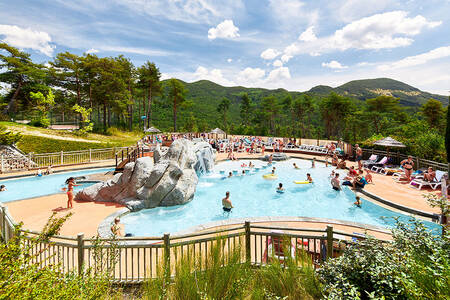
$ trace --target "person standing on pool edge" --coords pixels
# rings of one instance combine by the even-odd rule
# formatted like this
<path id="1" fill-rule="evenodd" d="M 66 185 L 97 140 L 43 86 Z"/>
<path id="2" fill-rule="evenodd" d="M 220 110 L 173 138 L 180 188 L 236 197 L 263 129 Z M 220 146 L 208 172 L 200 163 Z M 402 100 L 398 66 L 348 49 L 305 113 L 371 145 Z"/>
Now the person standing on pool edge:
<path id="1" fill-rule="evenodd" d="M 223 211 L 230 213 L 233 207 L 232 203 L 229 197 L 230 197 L 230 193 L 228 190 L 226 193 L 226 197 L 222 199 Z"/>
<path id="2" fill-rule="evenodd" d="M 73 208 L 73 202 L 72 204 L 73 198 L 73 187 L 76 186 L 80 186 L 76 184 L 75 185 L 75 181 L 73 177 L 71 177 L 67 179 L 65 183 L 68 185 L 67 190 L 68 201 L 67 202 L 67 208 Z"/>

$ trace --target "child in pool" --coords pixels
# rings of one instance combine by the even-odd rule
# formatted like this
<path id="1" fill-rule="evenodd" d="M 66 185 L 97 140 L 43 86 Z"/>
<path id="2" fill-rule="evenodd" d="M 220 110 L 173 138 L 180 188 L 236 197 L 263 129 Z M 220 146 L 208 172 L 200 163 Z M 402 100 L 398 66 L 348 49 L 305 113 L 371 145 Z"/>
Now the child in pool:
<path id="1" fill-rule="evenodd" d="M 312 166 L 310 167 L 315 168 L 315 162 L 316 158 L 314 157 L 312 160 Z"/>
<path id="2" fill-rule="evenodd" d="M 307 182 L 308 180 L 311 184 L 313 181 L 313 180 L 310 174 L 311 173 L 307 173 Z"/>
<path id="3" fill-rule="evenodd" d="M 277 188 L 277 192 L 283 192 L 284 191 L 283 184 L 281 183 L 279 183 L 279 186 Z"/>

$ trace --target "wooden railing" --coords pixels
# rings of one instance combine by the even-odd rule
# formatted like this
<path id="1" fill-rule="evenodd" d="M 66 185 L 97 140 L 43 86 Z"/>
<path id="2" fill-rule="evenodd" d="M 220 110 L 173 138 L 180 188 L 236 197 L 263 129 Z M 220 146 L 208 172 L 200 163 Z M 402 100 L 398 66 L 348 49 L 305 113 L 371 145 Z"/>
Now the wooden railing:
<path id="1" fill-rule="evenodd" d="M 73 272 L 108 272 L 114 282 L 131 283 L 137 283 L 160 276 L 163 265 L 173 274 L 176 264 L 185 254 L 189 253 L 197 259 L 201 269 L 208 268 L 208 255 L 210 250 L 218 241 L 222 242 L 223 252 L 230 253 L 238 249 L 241 254 L 241 262 L 247 262 L 259 266 L 271 263 L 273 258 L 283 259 L 286 254 L 294 258 L 301 254 L 306 254 L 310 257 L 313 264 L 317 267 L 327 258 L 339 256 L 346 243 L 353 243 L 344 237 L 365 238 L 358 235 L 335 231 L 332 226 L 327 226 L 326 230 L 306 228 L 295 228 L 271 226 L 264 226 L 247 222 L 242 225 L 238 225 L 218 230 L 171 236 L 167 234 L 160 237 L 140 237 L 101 239 L 85 238 L 82 233 L 76 237 L 54 236 L 47 242 L 32 242 L 40 233 L 24 230 L 16 231 L 15 226 L 5 207 L 0 205 L 1 211 L 0 215 L 1 237 L 4 242 L 9 242 L 15 233 L 22 235 L 24 240 L 24 248 L 33 258 L 32 262 L 43 267 L 50 264 L 58 265 L 62 273 Z M 280 242 L 283 242 L 284 251 L 280 249 Z"/>
<path id="2" fill-rule="evenodd" d="M 26 159 L 22 159 L 20 164 L 8 164 L 8 158 L 1 156 L 0 159 L 0 169 L 2 173 L 20 171 L 41 168 L 45 168 L 49 166 L 57 167 L 58 166 L 84 164 L 112 160 L 115 158 L 117 153 L 126 149 L 134 149 L 135 147 L 116 147 L 114 148 L 88 149 L 89 150 L 72 151 L 35 154 L 31 153 L 26 156 Z"/>
<path id="3" fill-rule="evenodd" d="M 390 159 L 390 162 L 395 165 L 399 165 L 401 161 L 408 158 L 408 155 L 402 153 L 389 151 L 391 152 L 373 149 L 363 149 L 363 159 L 367 159 L 373 154 L 378 155 L 378 160 L 387 155 Z M 447 171 L 448 173 L 450 170 L 450 163 L 442 163 L 424 159 L 418 157 L 412 156 L 415 164 L 414 169 L 419 169 L 431 167 L 435 170 Z"/>

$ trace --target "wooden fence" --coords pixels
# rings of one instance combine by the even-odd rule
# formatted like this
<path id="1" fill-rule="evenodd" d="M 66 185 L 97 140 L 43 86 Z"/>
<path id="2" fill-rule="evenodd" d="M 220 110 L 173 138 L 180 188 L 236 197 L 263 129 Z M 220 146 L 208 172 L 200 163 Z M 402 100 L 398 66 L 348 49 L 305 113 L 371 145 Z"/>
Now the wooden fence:
<path id="1" fill-rule="evenodd" d="M 31 254 L 33 263 L 43 266 L 51 265 L 57 265 L 62 273 L 75 272 L 81 273 L 86 272 L 96 273 L 106 271 L 114 282 L 129 283 L 137 283 L 160 276 L 164 265 L 174 274 L 176 263 L 189 254 L 196 258 L 201 269 L 208 268 L 208 258 L 211 250 L 220 240 L 224 254 L 237 250 L 241 255 L 239 260 L 258 266 L 269 264 L 274 257 L 281 260 L 285 259 L 288 254 L 293 258 L 305 254 L 309 256 L 313 264 L 317 267 L 327 258 L 339 256 L 346 244 L 351 242 L 344 238 L 349 236 L 360 240 L 362 236 L 336 231 L 331 226 L 327 226 L 326 230 L 317 229 L 264 226 L 247 222 L 224 229 L 173 236 L 169 234 L 158 237 L 136 237 L 112 239 L 105 239 L 85 238 L 82 233 L 75 237 L 56 236 L 45 242 L 35 242 L 40 233 L 26 230 L 15 231 L 15 225 L 6 208 L 0 204 L 0 215 L 1 237 L 4 242 L 9 242 L 14 234 L 21 234 L 24 240 L 23 244 L 24 250 Z"/>
<path id="2" fill-rule="evenodd" d="M 45 168 L 49 166 L 57 167 L 58 166 L 82 164 L 98 162 L 115 159 L 117 153 L 126 149 L 131 152 L 136 146 L 131 147 L 116 147 L 112 148 L 90 149 L 86 150 L 48 153 L 36 154 L 31 153 L 19 160 L 18 158 L 7 158 L 2 155 L 0 158 L 0 169 L 2 173 L 41 168 Z M 10 160 L 15 160 L 15 162 L 11 162 Z"/>

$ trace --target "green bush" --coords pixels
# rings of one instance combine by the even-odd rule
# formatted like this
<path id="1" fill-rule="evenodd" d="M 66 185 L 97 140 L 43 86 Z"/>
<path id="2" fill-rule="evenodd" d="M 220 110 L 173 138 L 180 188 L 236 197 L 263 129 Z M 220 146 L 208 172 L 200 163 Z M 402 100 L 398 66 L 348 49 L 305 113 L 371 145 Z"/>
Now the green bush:
<path id="1" fill-rule="evenodd" d="M 450 252 L 449 233 L 438 236 L 426 229 L 423 224 L 418 221 L 413 221 L 408 224 L 398 223 L 393 232 L 393 242 L 387 244 L 370 238 L 347 248 L 341 257 L 327 261 L 318 272 L 324 285 L 327 296 L 332 299 L 450 299 Z"/>
<path id="2" fill-rule="evenodd" d="M 18 148 L 27 153 L 33 152 L 34 153 L 47 153 L 63 151 L 72 151 L 92 149 L 108 148 L 113 146 L 109 143 L 94 143 L 55 139 L 51 139 L 46 137 L 24 135 L 21 140 L 17 144 Z"/>
<path id="3" fill-rule="evenodd" d="M 11 145 L 17 143 L 22 137 L 23 136 L 19 133 L 14 133 L 10 131 L 7 130 L 5 126 L 0 125 L 0 145 Z"/>
<path id="4" fill-rule="evenodd" d="M 51 237 L 59 233 L 62 225 L 70 214 L 60 218 L 56 218 L 54 213 L 40 235 L 36 237 L 26 237 L 19 234 L 20 226 L 16 229 L 16 235 L 7 243 L 0 243 L 0 299 L 97 299 L 114 297 L 117 293 L 113 291 L 107 273 L 96 272 L 94 277 L 91 269 L 80 275 L 75 271 L 63 274 L 60 271 L 60 265 L 56 264 L 52 264 L 53 259 L 52 255 L 47 257 L 47 263 L 41 264 L 37 257 L 44 258 L 42 252 L 49 250 L 48 243 Z"/>

